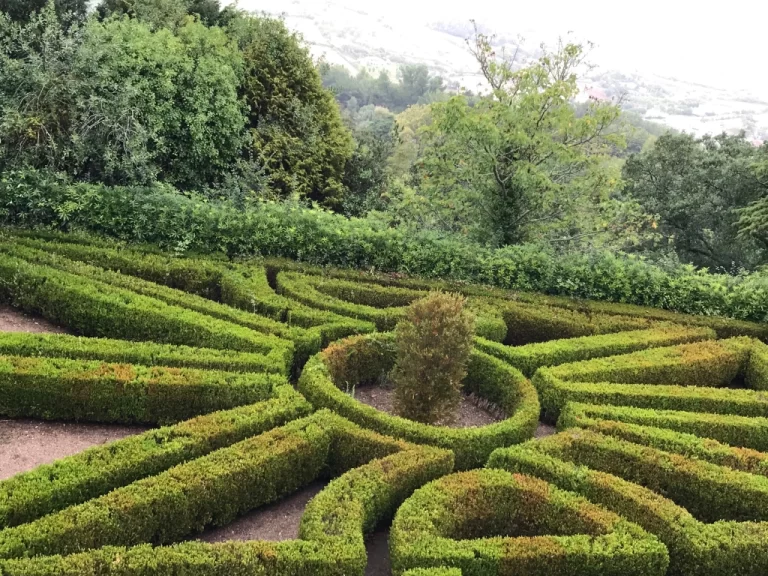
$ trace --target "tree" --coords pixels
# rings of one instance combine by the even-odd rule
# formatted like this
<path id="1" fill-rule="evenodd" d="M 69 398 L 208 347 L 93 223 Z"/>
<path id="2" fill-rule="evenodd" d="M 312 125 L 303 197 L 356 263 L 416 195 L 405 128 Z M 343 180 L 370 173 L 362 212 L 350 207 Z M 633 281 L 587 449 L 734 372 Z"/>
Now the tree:
<path id="1" fill-rule="evenodd" d="M 768 189 L 755 168 L 760 152 L 743 135 L 696 138 L 692 135 L 668 133 L 660 136 L 653 147 L 645 152 L 629 157 L 624 168 L 626 191 L 639 201 L 647 212 L 658 215 L 659 232 L 664 236 L 682 260 L 698 265 L 729 271 L 741 267 L 752 267 L 763 262 L 767 246 L 759 247 L 743 234 L 739 236 L 739 210 L 760 198 Z"/>
<path id="2" fill-rule="evenodd" d="M 220 0 L 102 0 L 97 9 L 98 13 L 103 20 L 109 17 L 127 15 L 146 23 L 156 29 L 163 28 L 174 28 L 183 24 L 186 15 L 195 15 L 206 25 L 226 24 L 231 11 L 221 9 Z"/>
<path id="3" fill-rule="evenodd" d="M 320 76 L 300 38 L 288 30 L 282 21 L 265 17 L 240 15 L 230 23 L 229 30 L 238 43 L 244 58 L 244 77 L 240 92 L 249 109 L 248 124 L 252 145 L 250 150 L 253 160 L 263 167 L 271 186 L 283 197 L 295 195 L 317 201 L 329 207 L 340 207 L 346 189 L 342 181 L 346 164 L 353 152 L 352 137 L 342 121 L 340 112 L 332 94 L 323 87 Z"/>
<path id="4" fill-rule="evenodd" d="M 546 52 L 537 60 L 519 69 L 514 59 L 496 51 L 490 38 L 477 31 L 469 45 L 492 91 L 472 107 L 464 96 L 458 96 L 432 106 L 433 123 L 425 133 L 424 154 L 419 166 L 418 191 L 426 197 L 432 224 L 442 229 L 467 234 L 481 242 L 494 245 L 507 245 L 536 240 L 566 244 L 588 237 L 594 240 L 609 229 L 606 216 L 617 208 L 612 194 L 619 185 L 619 174 L 606 160 L 610 148 L 621 144 L 621 138 L 609 130 L 619 114 L 619 108 L 611 103 L 591 101 L 582 115 L 577 114 L 571 102 L 578 93 L 577 72 L 584 65 L 585 53 L 581 45 L 560 44 L 555 52 Z"/>
<path id="5" fill-rule="evenodd" d="M 50 0 L 0 0 L 0 12 L 6 13 L 12 21 L 23 23 L 29 22 L 33 15 L 43 10 Z M 73 18 L 77 21 L 81 21 L 85 18 L 87 10 L 87 0 L 55 0 L 54 4 L 56 12 L 59 18 L 68 21 Z"/>

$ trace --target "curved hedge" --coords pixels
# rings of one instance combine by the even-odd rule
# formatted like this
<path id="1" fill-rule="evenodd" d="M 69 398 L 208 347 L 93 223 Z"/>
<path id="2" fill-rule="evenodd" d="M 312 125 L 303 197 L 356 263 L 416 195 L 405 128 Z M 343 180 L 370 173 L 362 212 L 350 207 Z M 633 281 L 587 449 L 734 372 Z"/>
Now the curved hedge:
<path id="1" fill-rule="evenodd" d="M 487 466 L 536 476 L 565 489 L 576 492 L 638 524 L 661 539 L 670 552 L 669 576 L 757 576 L 768 571 L 768 551 L 765 546 L 768 536 L 768 522 L 762 521 L 766 514 L 768 478 L 758 476 L 583 430 L 565 431 L 540 441 L 498 450 L 492 454 Z"/>
<path id="2" fill-rule="evenodd" d="M 498 470 L 478 470 L 446 476 L 419 489 L 399 509 L 392 525 L 390 545 L 394 574 L 400 574 L 407 568 L 458 567 L 466 574 L 487 576 L 513 573 L 520 576 L 546 574 L 552 576 L 664 576 L 669 562 L 667 550 L 656 538 L 639 527 L 574 494 L 559 489 L 539 479 Z"/>
<path id="3" fill-rule="evenodd" d="M 157 474 L 171 467 L 279 426 L 310 413 L 312 409 L 306 400 L 289 386 L 281 386 L 275 389 L 274 398 L 225 411 L 211 413 L 167 427 L 152 430 L 89 449 L 0 482 L 0 529 L 24 523 L 72 505 L 81 503 L 139 479 Z"/>
<path id="4" fill-rule="evenodd" d="M 367 562 L 363 534 L 388 517 L 415 488 L 452 470 L 453 460 L 451 452 L 399 442 L 364 430 L 328 412 L 321 412 L 175 467 L 85 503 L 0 532 L 0 571 L 4 576 L 39 575 L 61 576 L 170 574 L 182 569 L 189 576 L 242 573 L 271 575 L 335 575 L 362 576 Z M 306 508 L 299 540 L 275 543 L 259 542 L 233 542 L 218 544 L 187 542 L 171 546 L 162 546 L 212 525 L 224 524 L 239 514 L 276 499 L 327 473 L 343 475 L 328 485 Z M 140 542 L 162 545 L 155 548 Z"/>
<path id="5" fill-rule="evenodd" d="M 311 359 L 305 367 L 298 384 L 299 389 L 312 404 L 318 407 L 328 408 L 361 425 L 381 433 L 415 442 L 448 448 L 456 452 L 456 468 L 463 469 L 480 466 L 495 448 L 521 442 L 532 437 L 537 426 L 540 408 L 535 391 L 528 380 L 517 370 L 494 358 L 476 350 L 472 352 L 463 386 L 465 391 L 474 393 L 494 403 L 508 416 L 506 420 L 485 426 L 470 428 L 453 428 L 423 424 L 388 414 L 359 402 L 343 391 L 359 384 L 373 381 L 390 369 L 394 361 L 392 334 L 353 337 L 334 344 Z"/>
<path id="6" fill-rule="evenodd" d="M 766 345 L 748 338 L 735 338 L 725 340 L 709 341 L 645 350 L 624 355 L 595 359 L 539 369 L 532 380 L 540 396 L 544 418 L 553 423 L 569 401 L 592 404 L 623 405 L 636 407 L 761 417 L 768 416 L 768 396 L 761 392 L 768 381 L 768 372 L 749 362 L 754 349 L 762 349 Z M 740 380 L 754 390 L 726 388 L 734 382 L 741 388 Z"/>

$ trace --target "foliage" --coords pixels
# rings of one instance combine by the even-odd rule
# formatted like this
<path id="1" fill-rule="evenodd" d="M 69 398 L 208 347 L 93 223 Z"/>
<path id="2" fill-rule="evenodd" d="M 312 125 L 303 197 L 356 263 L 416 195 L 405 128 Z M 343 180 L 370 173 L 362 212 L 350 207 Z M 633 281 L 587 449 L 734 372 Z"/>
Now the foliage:
<path id="1" fill-rule="evenodd" d="M 658 215 L 659 231 L 682 259 L 698 265 L 729 271 L 743 267 L 751 268 L 766 261 L 765 246 L 754 243 L 748 235 L 739 235 L 739 210 L 768 193 L 768 187 L 753 170 L 761 155 L 766 158 L 767 147 L 761 150 L 753 146 L 743 135 L 696 138 L 690 135 L 669 133 L 659 137 L 652 148 L 629 158 L 624 167 L 626 191 L 639 201 L 647 212 Z"/>
<path id="2" fill-rule="evenodd" d="M 150 25 L 153 29 L 168 28 L 175 28 L 183 23 L 186 15 L 195 15 L 206 25 L 224 24 L 232 14 L 230 9 L 221 9 L 220 0 L 102 0 L 97 7 L 97 12 L 102 19 L 127 15 Z"/>
<path id="3" fill-rule="evenodd" d="M 308 198 L 330 206 L 338 206 L 344 195 L 343 175 L 346 164 L 353 152 L 352 138 L 342 122 L 339 110 L 331 94 L 323 88 L 320 76 L 300 38 L 288 30 L 282 21 L 266 18 L 241 15 L 229 23 L 229 34 L 236 39 L 244 59 L 244 75 L 240 91 L 248 107 L 248 128 L 252 142 L 249 153 L 266 174 L 266 184 L 278 195 L 284 197 L 295 195 Z"/>
<path id="4" fill-rule="evenodd" d="M 43 11 L 52 0 L 0 0 L 0 12 L 5 13 L 13 22 L 27 22 L 33 17 L 33 13 Z M 81 21 L 85 18 L 88 4 L 87 0 L 55 0 L 54 4 L 56 13 L 62 21 L 67 22 L 71 19 Z"/>
<path id="5" fill-rule="evenodd" d="M 465 376 L 474 330 L 474 319 L 465 308 L 465 299 L 459 295 L 434 292 L 427 297 L 411 304 L 404 319 L 397 325 L 395 332 L 397 356 L 392 375 L 395 393 L 395 411 L 402 416 L 417 421 L 431 424 L 452 419 L 461 399 L 461 382 Z"/>
<path id="6" fill-rule="evenodd" d="M 517 69 L 514 62 L 496 51 L 489 37 L 476 32 L 471 48 L 492 91 L 492 95 L 481 99 L 473 106 L 462 96 L 432 107 L 433 123 L 426 132 L 427 140 L 417 183 L 418 193 L 427 199 L 425 224 L 467 235 L 485 244 L 500 246 L 536 240 L 567 244 L 582 238 L 621 237 L 621 242 L 631 242 L 641 223 L 630 207 L 611 197 L 619 182 L 618 174 L 613 174 L 605 162 L 610 146 L 620 142 L 609 130 L 619 114 L 619 109 L 611 104 L 592 101 L 583 115 L 578 116 L 570 103 L 579 91 L 575 75 L 584 62 L 583 46 L 562 43 L 554 53 L 546 53 L 530 65 Z"/>

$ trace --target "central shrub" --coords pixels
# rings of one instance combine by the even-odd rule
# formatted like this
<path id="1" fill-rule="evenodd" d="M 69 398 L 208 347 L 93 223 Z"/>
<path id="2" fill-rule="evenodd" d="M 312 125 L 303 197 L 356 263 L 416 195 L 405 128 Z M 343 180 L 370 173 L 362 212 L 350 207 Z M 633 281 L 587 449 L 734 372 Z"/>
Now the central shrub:
<path id="1" fill-rule="evenodd" d="M 461 396 L 461 383 L 466 374 L 466 368 L 473 341 L 475 317 L 465 309 L 466 299 L 460 295 L 434 292 L 427 297 L 410 304 L 405 319 L 396 326 L 396 363 L 392 373 L 395 390 L 395 410 L 400 416 L 425 423 L 432 424 L 450 419 L 458 406 Z"/>

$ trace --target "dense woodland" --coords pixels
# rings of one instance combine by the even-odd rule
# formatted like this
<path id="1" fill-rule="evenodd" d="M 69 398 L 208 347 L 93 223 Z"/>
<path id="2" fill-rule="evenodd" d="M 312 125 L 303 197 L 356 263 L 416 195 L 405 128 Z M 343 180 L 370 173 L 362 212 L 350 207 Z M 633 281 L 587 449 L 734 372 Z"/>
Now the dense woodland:
<path id="1" fill-rule="evenodd" d="M 89 14 L 85 0 L 0 0 L 0 194 L 4 221 L 15 224 L 86 228 L 106 232 L 137 223 L 137 213 L 110 212 L 104 221 L 83 223 L 85 209 L 97 198 L 135 196 L 175 206 L 174 196 L 217 211 L 232 209 L 247 214 L 297 214 L 331 227 L 437 238 L 484 250 L 513 248 L 563 259 L 575 254 L 624 253 L 670 271 L 687 264 L 736 275 L 755 271 L 768 262 L 768 144 L 756 148 L 741 135 L 693 136 L 670 131 L 621 111 L 620 102 L 591 100 L 578 103 L 578 75 L 590 56 L 584 46 L 565 43 L 543 50 L 539 59 L 520 65 L 498 48 L 496 41 L 477 30 L 466 42 L 490 88 L 485 94 L 449 91 L 442 80 L 422 65 L 402 65 L 396 78 L 363 70 L 356 73 L 312 59 L 302 40 L 278 19 L 219 6 L 218 0 L 104 0 Z M 189 233 L 177 240 L 179 250 L 195 244 Z"/>

